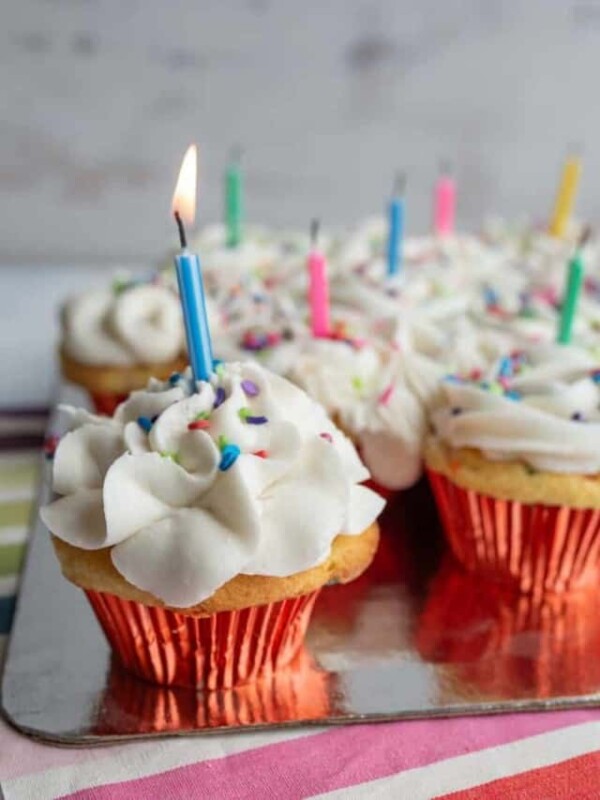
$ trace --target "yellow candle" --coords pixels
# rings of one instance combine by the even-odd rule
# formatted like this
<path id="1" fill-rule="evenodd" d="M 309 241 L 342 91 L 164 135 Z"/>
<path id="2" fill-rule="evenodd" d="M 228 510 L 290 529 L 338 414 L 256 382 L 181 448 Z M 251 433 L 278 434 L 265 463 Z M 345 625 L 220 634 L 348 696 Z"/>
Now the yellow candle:
<path id="1" fill-rule="evenodd" d="M 565 162 L 563 169 L 561 180 L 555 203 L 554 209 L 550 226 L 550 232 L 553 236 L 560 237 L 564 236 L 574 208 L 575 198 L 580 178 L 581 170 L 581 159 L 577 156 L 570 156 Z"/>

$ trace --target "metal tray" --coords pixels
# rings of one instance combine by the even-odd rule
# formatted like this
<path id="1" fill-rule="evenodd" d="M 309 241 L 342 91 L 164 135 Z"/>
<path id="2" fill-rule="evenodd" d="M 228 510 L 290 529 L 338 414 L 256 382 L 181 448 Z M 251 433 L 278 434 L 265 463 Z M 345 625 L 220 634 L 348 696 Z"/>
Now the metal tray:
<path id="1" fill-rule="evenodd" d="M 43 740 L 68 745 L 90 745 L 146 737 L 199 734 L 313 724 L 331 724 L 600 705 L 600 621 L 597 592 L 585 592 L 533 601 L 461 570 L 446 553 L 428 488 L 424 483 L 391 501 L 382 518 L 382 542 L 374 563 L 364 576 L 347 586 L 326 587 L 317 603 L 304 650 L 295 663 L 274 678 L 240 688 L 206 693 L 152 686 L 124 673 L 114 661 L 83 593 L 62 578 L 45 528 L 36 516 L 3 677 L 2 708 L 7 720 L 22 732 Z M 47 488 L 41 488 L 40 502 L 45 501 Z"/>

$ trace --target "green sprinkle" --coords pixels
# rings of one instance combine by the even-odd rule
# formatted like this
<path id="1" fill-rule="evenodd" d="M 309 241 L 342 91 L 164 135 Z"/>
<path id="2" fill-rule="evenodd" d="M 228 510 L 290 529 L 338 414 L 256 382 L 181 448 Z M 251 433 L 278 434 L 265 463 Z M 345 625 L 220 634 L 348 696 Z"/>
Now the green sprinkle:
<path id="1" fill-rule="evenodd" d="M 490 383 L 489 388 L 489 392 L 493 394 L 500 395 L 504 395 L 504 391 L 503 387 L 497 382 L 495 381 Z"/>
<path id="2" fill-rule="evenodd" d="M 218 377 L 223 377 L 225 370 L 224 363 L 220 363 L 215 366 L 214 370 Z"/>
<path id="3" fill-rule="evenodd" d="M 194 417 L 194 421 L 209 419 L 210 416 L 208 412 L 201 412 Z"/>
<path id="4" fill-rule="evenodd" d="M 355 377 L 352 377 L 351 381 L 353 388 L 357 391 L 362 391 L 364 388 L 364 381 L 361 377 L 357 376 L 353 376 Z"/>
<path id="5" fill-rule="evenodd" d="M 163 457 L 171 460 L 175 463 L 180 464 L 180 458 L 178 453 L 174 451 L 161 451 L 160 454 Z"/>
<path id="6" fill-rule="evenodd" d="M 247 407 L 242 407 L 238 412 L 238 414 L 241 420 L 244 421 L 251 415 L 251 410 Z"/>
<path id="7" fill-rule="evenodd" d="M 218 446 L 221 452 L 229 443 L 226 437 L 222 434 L 218 436 Z"/>

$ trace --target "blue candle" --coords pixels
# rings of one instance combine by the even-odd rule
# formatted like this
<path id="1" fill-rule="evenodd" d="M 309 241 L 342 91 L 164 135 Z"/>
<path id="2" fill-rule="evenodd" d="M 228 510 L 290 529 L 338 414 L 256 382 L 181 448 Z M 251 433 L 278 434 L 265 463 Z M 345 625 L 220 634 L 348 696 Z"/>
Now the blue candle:
<path id="1" fill-rule="evenodd" d="M 387 272 L 388 276 L 398 275 L 403 259 L 403 248 L 405 217 L 405 200 L 404 195 L 405 177 L 403 173 L 396 178 L 392 197 L 390 201 L 388 210 L 389 224 L 387 251 Z"/>
<path id="2" fill-rule="evenodd" d="M 197 163 L 197 148 L 193 145 L 186 151 L 173 199 L 173 213 L 178 226 L 181 250 L 175 257 L 175 264 L 183 313 L 191 369 L 195 381 L 208 381 L 213 373 L 213 365 L 212 348 L 207 316 L 203 281 L 199 257 L 187 250 L 187 241 L 182 216 L 192 222 L 195 214 Z"/>
<path id="3" fill-rule="evenodd" d="M 205 296 L 200 261 L 198 255 L 191 253 L 187 250 L 183 228 L 179 217 L 176 213 L 182 241 L 182 250 L 175 258 L 175 263 L 185 326 L 187 345 L 194 381 L 208 381 L 213 371 L 213 362 L 212 347 L 207 317 Z"/>

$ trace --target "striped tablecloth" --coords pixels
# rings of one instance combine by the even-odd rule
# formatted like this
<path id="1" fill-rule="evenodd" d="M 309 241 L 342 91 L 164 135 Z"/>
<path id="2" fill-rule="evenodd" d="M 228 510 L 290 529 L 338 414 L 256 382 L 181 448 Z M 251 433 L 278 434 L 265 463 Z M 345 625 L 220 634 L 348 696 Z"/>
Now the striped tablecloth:
<path id="1" fill-rule="evenodd" d="M 519 798 L 585 800 L 600 799 L 600 709 L 565 712 L 423 721 L 326 729 L 313 729 L 160 741 L 91 749 L 63 749 L 36 743 L 16 733 L 0 719 L 0 784 L 5 800 L 40 800 L 63 797 L 72 800 L 104 800 L 216 798 L 220 800 L 311 798 L 389 798 L 413 800 L 448 797 L 458 800 L 515 800 Z M 4 445 L 0 457 L 0 651 L 9 632 L 38 469 L 43 413 L 0 415 L 0 442 Z"/>

